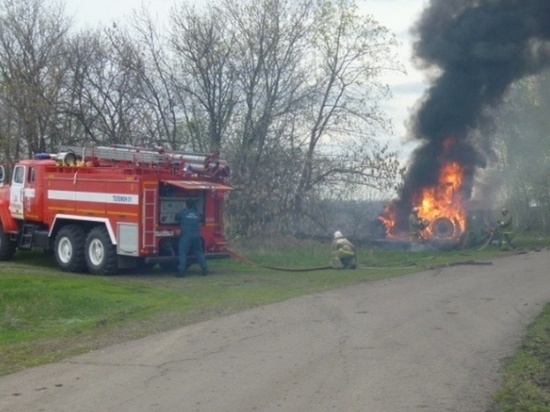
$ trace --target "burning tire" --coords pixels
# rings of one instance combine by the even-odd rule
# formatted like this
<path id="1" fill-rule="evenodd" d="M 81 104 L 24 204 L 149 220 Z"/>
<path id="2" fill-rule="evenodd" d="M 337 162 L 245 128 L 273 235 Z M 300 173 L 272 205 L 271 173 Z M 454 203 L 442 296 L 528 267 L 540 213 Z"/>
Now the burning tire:
<path id="1" fill-rule="evenodd" d="M 55 238 L 55 245 L 54 252 L 56 261 L 59 267 L 64 271 L 81 272 L 85 270 L 84 249 L 84 242 L 85 234 L 83 228 L 77 225 L 67 225 L 60 229 Z"/>
<path id="2" fill-rule="evenodd" d="M 455 234 L 455 225 L 452 220 L 446 217 L 440 217 L 433 221 L 432 228 L 433 238 L 437 240 L 448 240 L 454 238 Z"/>
<path id="3" fill-rule="evenodd" d="M 104 226 L 95 226 L 89 233 L 86 238 L 85 247 L 85 256 L 86 264 L 90 273 L 95 274 L 110 275 L 116 273 L 118 268 L 117 261 L 116 247 L 112 243 L 109 234 Z"/>

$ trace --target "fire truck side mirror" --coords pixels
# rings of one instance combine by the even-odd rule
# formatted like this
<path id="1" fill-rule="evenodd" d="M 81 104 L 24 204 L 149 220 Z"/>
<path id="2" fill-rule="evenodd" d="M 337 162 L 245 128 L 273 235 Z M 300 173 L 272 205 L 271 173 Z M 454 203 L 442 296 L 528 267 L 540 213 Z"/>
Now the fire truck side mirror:
<path id="1" fill-rule="evenodd" d="M 4 186 L 3 185 L 5 181 L 6 173 L 5 175 L 5 170 L 4 166 L 0 165 L 0 186 Z"/>

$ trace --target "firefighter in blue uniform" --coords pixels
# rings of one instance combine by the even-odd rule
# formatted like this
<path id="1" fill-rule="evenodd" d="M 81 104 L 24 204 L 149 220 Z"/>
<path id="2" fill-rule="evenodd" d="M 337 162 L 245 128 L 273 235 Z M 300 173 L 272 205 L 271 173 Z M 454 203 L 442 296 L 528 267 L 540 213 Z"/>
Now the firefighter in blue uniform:
<path id="1" fill-rule="evenodd" d="M 178 253 L 179 261 L 178 272 L 177 277 L 183 277 L 187 268 L 187 258 L 188 254 L 193 254 L 201 268 L 203 277 L 207 274 L 207 266 L 204 254 L 200 233 L 201 214 L 196 210 L 196 202 L 193 200 L 186 200 L 186 207 L 179 212 L 176 219 L 180 224 L 179 255 Z"/>

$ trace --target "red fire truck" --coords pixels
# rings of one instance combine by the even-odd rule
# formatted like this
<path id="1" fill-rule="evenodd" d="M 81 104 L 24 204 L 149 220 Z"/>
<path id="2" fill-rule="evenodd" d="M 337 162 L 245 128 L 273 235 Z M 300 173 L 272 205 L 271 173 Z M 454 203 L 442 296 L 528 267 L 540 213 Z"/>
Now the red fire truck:
<path id="1" fill-rule="evenodd" d="M 179 232 L 176 215 L 184 206 L 187 199 L 194 199 L 203 217 L 201 233 L 207 258 L 228 257 L 223 222 L 224 195 L 233 188 L 226 183 L 230 167 L 216 155 L 147 149 L 130 146 L 96 146 L 92 147 L 67 147 L 54 154 L 40 153 L 34 159 L 22 160 L 15 164 L 11 171 L 11 182 L 8 182 L 7 169 L 0 165 L 0 260 L 10 260 L 17 249 L 26 250 L 37 248 L 52 250 L 59 267 L 66 271 L 99 274 L 114 274 L 120 269 L 159 264 L 163 269 L 176 269 L 178 261 L 177 255 Z"/>

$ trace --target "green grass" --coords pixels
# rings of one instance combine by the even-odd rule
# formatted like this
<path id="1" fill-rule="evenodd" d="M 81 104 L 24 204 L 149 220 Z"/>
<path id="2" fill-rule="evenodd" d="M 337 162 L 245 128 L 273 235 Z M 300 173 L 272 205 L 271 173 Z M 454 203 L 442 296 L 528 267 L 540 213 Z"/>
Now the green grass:
<path id="1" fill-rule="evenodd" d="M 516 354 L 505 362 L 502 372 L 502 385 L 495 397 L 495 410 L 501 412 L 537 412 L 550 411 L 550 305 L 547 305 L 539 316 L 529 328 L 528 332 Z"/>
<path id="2" fill-rule="evenodd" d="M 30 366 L 58 359 L 97 347 L 102 337 L 111 332 L 119 323 L 125 324 L 141 322 L 160 310 L 185 310 L 188 304 L 181 296 L 161 288 L 151 288 L 140 284 L 116 285 L 107 279 L 59 274 L 37 268 L 36 273 L 27 267 L 24 274 L 15 274 L 16 270 L 3 270 L 0 279 L 0 374 L 6 374 Z"/>
<path id="3" fill-rule="evenodd" d="M 352 271 L 325 269 L 310 271 L 294 271 L 301 268 L 317 268 L 328 265 L 330 250 L 328 243 L 290 239 L 272 239 L 263 241 L 233 242 L 232 249 L 257 263 L 252 266 L 233 259 L 209 262 L 210 276 L 200 277 L 198 267 L 192 265 L 189 277 L 179 278 L 159 270 L 145 272 L 131 271 L 113 277 L 102 277 L 60 272 L 54 265 L 52 257 L 38 252 L 18 252 L 14 260 L 0 263 L 0 376 L 32 366 L 54 361 L 69 356 L 127 340 L 299 296 L 456 263 L 488 260 L 505 254 L 492 245 L 480 251 L 476 249 L 445 251 L 427 250 L 416 253 L 398 250 L 360 248 L 358 252 L 359 269 Z M 547 308 L 530 334 L 519 355 L 519 363 L 510 363 L 511 377 L 507 378 L 495 404 L 498 411 L 549 411 L 550 366 L 546 365 L 550 351 L 550 309 Z M 542 237 L 524 237 L 516 241 L 527 249 L 546 247 L 550 240 Z M 264 266 L 285 268 L 289 270 L 271 270 Z M 525 384 L 513 392 L 519 381 Z"/>

